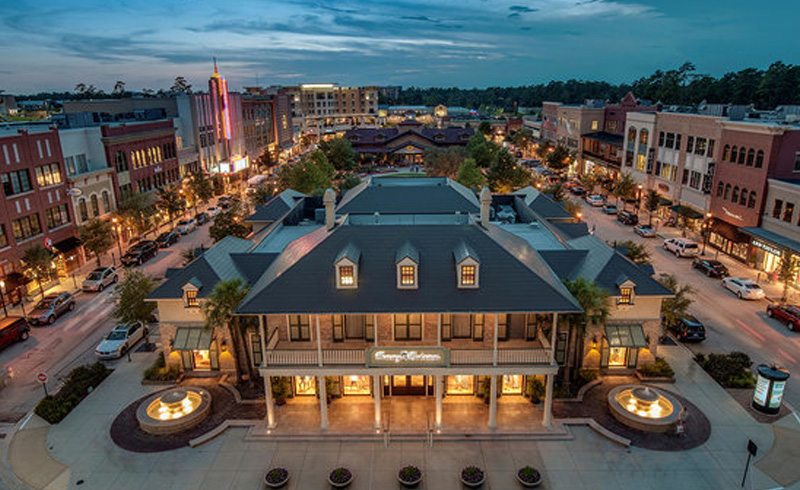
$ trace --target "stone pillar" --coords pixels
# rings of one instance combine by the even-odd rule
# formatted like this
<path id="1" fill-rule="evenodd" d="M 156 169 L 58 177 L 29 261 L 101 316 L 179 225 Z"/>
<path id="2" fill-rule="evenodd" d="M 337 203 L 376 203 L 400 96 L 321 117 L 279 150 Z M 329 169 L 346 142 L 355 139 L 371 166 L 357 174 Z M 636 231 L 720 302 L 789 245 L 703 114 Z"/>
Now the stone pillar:
<path id="1" fill-rule="evenodd" d="M 443 377 L 440 375 L 435 375 L 434 378 L 435 402 L 435 427 L 437 430 L 442 428 L 442 414 L 443 392 Z"/>
<path id="2" fill-rule="evenodd" d="M 328 414 L 326 380 L 325 376 L 318 376 L 318 388 L 320 407 L 320 426 L 321 430 L 326 431 L 328 428 Z"/>
<path id="3" fill-rule="evenodd" d="M 320 315 L 316 315 L 316 339 L 317 343 L 318 363 L 319 367 L 323 366 L 323 355 L 321 343 L 320 319 Z"/>
<path id="4" fill-rule="evenodd" d="M 551 373 L 546 376 L 545 398 L 544 402 L 543 425 L 545 428 L 550 429 L 552 426 L 552 411 L 553 389 L 553 385 L 554 377 Z"/>
<path id="5" fill-rule="evenodd" d="M 267 427 L 271 429 L 276 427 L 274 408 L 273 396 L 271 386 L 271 376 L 264 376 L 265 401 L 266 405 L 267 413 L 266 412 L 267 418 Z"/>
<path id="6" fill-rule="evenodd" d="M 489 418 L 488 425 L 489 429 L 494 430 L 497 426 L 496 418 L 497 410 L 497 376 L 492 375 L 490 379 L 490 391 Z"/>
<path id="7" fill-rule="evenodd" d="M 381 411 L 382 385 L 381 387 L 381 376 L 375 375 L 373 378 L 373 386 L 374 408 L 374 426 L 376 430 L 380 430 L 382 426 L 381 421 L 382 414 Z"/>

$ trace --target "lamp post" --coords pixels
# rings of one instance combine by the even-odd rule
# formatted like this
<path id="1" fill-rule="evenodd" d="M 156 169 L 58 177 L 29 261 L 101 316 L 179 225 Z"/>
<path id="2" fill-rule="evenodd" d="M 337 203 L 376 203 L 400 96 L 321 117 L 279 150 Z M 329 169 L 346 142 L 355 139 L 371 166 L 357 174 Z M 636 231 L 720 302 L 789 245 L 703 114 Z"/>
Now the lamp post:
<path id="1" fill-rule="evenodd" d="M 712 214 L 713 213 L 709 212 L 705 215 L 706 219 L 704 225 L 704 231 L 702 255 L 705 255 L 707 242 L 709 237 L 711 222 Z"/>
<path id="2" fill-rule="evenodd" d="M 4 280 L 0 280 L 0 297 L 2 297 L 2 304 L 4 313 L 4 317 L 8 317 L 8 314 L 6 306 L 5 289 L 5 282 Z"/>
<path id="3" fill-rule="evenodd" d="M 118 248 L 118 250 L 120 258 L 122 257 L 122 250 L 120 236 L 121 228 L 122 227 L 117 224 L 118 220 L 116 217 L 112 218 L 113 228 L 115 235 Z"/>

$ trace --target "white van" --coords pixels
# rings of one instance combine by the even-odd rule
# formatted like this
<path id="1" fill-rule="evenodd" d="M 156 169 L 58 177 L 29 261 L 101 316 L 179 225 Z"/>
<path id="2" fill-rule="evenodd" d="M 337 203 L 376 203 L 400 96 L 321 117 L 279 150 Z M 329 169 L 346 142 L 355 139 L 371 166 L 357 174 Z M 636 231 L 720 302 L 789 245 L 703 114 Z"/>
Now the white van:
<path id="1" fill-rule="evenodd" d="M 694 241 L 683 238 L 669 238 L 664 241 L 663 248 L 669 252 L 674 253 L 676 257 L 696 257 L 699 253 L 699 245 Z"/>

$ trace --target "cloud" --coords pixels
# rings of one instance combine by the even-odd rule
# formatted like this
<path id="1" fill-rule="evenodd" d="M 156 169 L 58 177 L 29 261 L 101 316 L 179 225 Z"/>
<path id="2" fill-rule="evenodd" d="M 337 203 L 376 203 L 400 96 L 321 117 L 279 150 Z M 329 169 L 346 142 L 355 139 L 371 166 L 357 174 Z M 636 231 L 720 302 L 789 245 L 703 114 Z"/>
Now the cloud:
<path id="1" fill-rule="evenodd" d="M 530 13 L 539 11 L 539 9 L 526 6 L 518 5 L 513 5 L 509 7 L 509 10 L 519 13 Z"/>

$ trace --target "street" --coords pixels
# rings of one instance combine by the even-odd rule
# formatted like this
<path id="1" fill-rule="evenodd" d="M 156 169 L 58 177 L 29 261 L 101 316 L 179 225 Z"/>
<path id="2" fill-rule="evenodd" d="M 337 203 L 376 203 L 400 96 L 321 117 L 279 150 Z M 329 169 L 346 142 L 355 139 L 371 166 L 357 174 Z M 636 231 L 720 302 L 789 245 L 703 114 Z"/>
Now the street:
<path id="1" fill-rule="evenodd" d="M 60 317 L 53 325 L 31 328 L 30 339 L 12 345 L 0 352 L 0 367 L 13 369 L 14 377 L 10 384 L 0 392 L 0 424 L 16 422 L 32 409 L 44 394 L 42 386 L 36 379 L 37 372 L 45 372 L 48 376 L 48 389 L 54 393 L 63 378 L 75 367 L 96 361 L 94 350 L 100 341 L 115 325 L 111 315 L 113 308 L 113 287 L 108 287 L 102 293 L 77 293 L 76 298 L 76 309 Z M 182 238 L 179 242 L 167 249 L 160 249 L 158 255 L 137 269 L 159 282 L 168 268 L 181 266 L 183 262 L 181 252 L 187 248 L 210 247 L 212 242 L 207 233 L 211 225 L 207 224 Z M 63 286 L 72 289 L 72 279 L 62 279 Z M 124 358 L 116 361 L 104 361 L 111 367 L 120 362 L 126 362 Z M 119 268 L 120 275 L 125 274 L 125 268 Z M 108 259 L 103 265 L 110 265 Z"/>
<path id="2" fill-rule="evenodd" d="M 688 345 L 693 352 L 719 352 L 740 351 L 748 354 L 756 365 L 762 363 L 777 364 L 788 369 L 793 375 L 789 380 L 784 400 L 794 407 L 800 406 L 800 332 L 791 332 L 783 324 L 766 316 L 767 300 L 750 301 L 740 300 L 729 291 L 721 287 L 720 280 L 707 277 L 691 267 L 692 260 L 688 258 L 679 259 L 662 248 L 663 238 L 643 238 L 633 232 L 633 227 L 620 224 L 614 215 L 605 215 L 597 208 L 588 205 L 584 199 L 571 198 L 580 202 L 583 208 L 583 220 L 588 223 L 590 230 L 594 227 L 597 236 L 608 242 L 629 240 L 646 245 L 657 275 L 665 273 L 675 275 L 680 284 L 689 284 L 694 289 L 693 300 L 690 313 L 704 323 L 707 331 L 707 339 L 701 343 Z M 725 264 L 732 276 L 737 276 L 758 279 L 756 271 L 720 253 L 716 258 Z M 780 299 L 780 287 L 762 284 L 769 297 Z M 661 228 L 658 233 L 673 236 L 681 232 L 675 228 Z M 706 257 L 714 257 L 716 250 L 709 247 L 706 251 Z M 639 218 L 646 224 L 646 213 L 642 213 Z"/>

